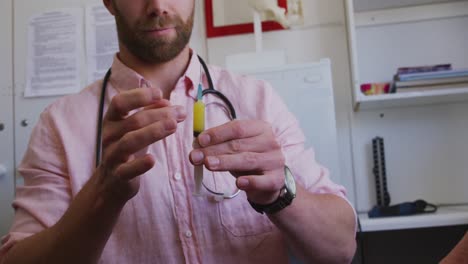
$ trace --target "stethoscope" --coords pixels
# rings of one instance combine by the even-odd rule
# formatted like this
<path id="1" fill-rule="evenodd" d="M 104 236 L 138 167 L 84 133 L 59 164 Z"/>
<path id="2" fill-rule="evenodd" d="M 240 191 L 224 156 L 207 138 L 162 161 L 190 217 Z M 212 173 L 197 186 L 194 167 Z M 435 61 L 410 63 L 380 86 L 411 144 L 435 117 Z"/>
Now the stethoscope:
<path id="1" fill-rule="evenodd" d="M 111 67 L 107 72 L 104 78 L 101 90 L 99 109 L 97 132 L 96 148 L 95 165 L 97 169 L 101 161 L 102 143 L 102 131 L 104 112 L 105 96 L 108 83 L 111 76 Z M 207 66 L 203 59 L 199 55 L 198 58 L 202 66 L 208 81 L 209 88 L 202 91 L 202 96 L 209 94 L 211 94 L 217 97 L 223 101 L 228 109 L 232 121 L 237 118 L 235 110 L 232 104 L 224 94 L 219 91 L 214 89 L 214 85 L 209 71 Z M 241 190 L 237 189 L 231 194 L 227 193 L 217 192 L 206 186 L 204 182 L 202 182 L 205 189 L 212 194 L 218 197 L 221 197 L 225 199 L 231 199 L 239 195 L 240 191 Z M 200 80 L 201 83 L 201 77 Z"/>

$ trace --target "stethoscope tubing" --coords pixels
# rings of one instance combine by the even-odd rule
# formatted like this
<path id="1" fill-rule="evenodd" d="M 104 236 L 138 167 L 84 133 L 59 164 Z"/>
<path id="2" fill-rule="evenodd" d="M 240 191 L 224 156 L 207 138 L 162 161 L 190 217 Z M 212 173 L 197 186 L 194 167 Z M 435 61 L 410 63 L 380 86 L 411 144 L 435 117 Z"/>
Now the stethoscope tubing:
<path id="1" fill-rule="evenodd" d="M 99 108 L 97 130 L 96 149 L 95 164 L 96 168 L 100 165 L 102 153 L 102 133 L 104 113 L 105 96 L 107 88 L 108 83 L 110 79 L 112 72 L 111 67 L 107 72 L 103 80 L 99 104 Z M 221 99 L 227 106 L 230 112 L 231 118 L 233 120 L 237 118 L 235 109 L 232 104 L 225 95 L 215 89 L 210 73 L 206 64 L 202 58 L 199 55 L 198 58 L 202 66 L 206 76 L 209 85 L 208 89 L 203 90 L 202 95 L 204 96 L 208 94 L 214 95 Z M 233 194 L 228 194 L 217 192 L 212 190 L 202 182 L 202 184 L 207 191 L 217 196 L 221 196 L 225 199 L 230 199 L 234 198 L 239 195 L 240 191 L 238 188 Z"/>

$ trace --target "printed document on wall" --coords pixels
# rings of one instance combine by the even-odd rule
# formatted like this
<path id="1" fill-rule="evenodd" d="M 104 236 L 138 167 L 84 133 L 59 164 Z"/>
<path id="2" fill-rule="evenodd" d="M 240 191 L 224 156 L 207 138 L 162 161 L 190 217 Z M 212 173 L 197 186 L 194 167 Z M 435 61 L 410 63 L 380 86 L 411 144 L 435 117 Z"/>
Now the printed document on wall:
<path id="1" fill-rule="evenodd" d="M 118 41 L 115 22 L 114 18 L 102 4 L 97 5 L 93 4 L 86 7 L 86 31 L 87 53 L 88 77 L 88 82 L 91 83 L 99 79 L 103 79 L 105 74 L 112 64 L 113 58 L 118 49 Z"/>
<path id="2" fill-rule="evenodd" d="M 80 68 L 81 60 L 80 51 L 82 46 L 80 45 L 83 41 L 82 27 L 83 21 L 83 11 L 79 8 L 68 8 L 44 12 L 34 16 L 29 20 L 28 35 L 27 77 L 25 91 L 25 97 L 48 96 L 69 94 L 78 92 L 81 88 Z"/>

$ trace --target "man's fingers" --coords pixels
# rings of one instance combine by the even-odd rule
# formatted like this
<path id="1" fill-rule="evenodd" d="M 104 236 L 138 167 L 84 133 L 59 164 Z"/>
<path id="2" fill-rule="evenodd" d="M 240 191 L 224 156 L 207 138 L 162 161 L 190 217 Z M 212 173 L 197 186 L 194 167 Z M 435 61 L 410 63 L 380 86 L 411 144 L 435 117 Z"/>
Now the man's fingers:
<path id="1" fill-rule="evenodd" d="M 138 130 L 159 121 L 164 120 L 172 119 L 178 122 L 184 121 L 186 117 L 186 113 L 182 106 L 170 106 L 169 107 L 159 108 L 153 109 L 143 110 L 129 117 L 124 120 L 117 122 L 109 122 L 106 130 L 103 136 L 103 145 L 105 146 L 109 143 L 121 138 L 126 134 L 132 131 Z"/>
<path id="2" fill-rule="evenodd" d="M 168 107 L 152 109 L 145 110 L 138 112 L 122 121 L 122 125 L 125 129 L 123 130 L 131 131 L 142 128 L 151 124 L 158 121 L 166 119 L 173 119 L 179 122 L 185 120 L 186 116 L 186 112 L 182 106 L 168 106 Z"/>
<path id="3" fill-rule="evenodd" d="M 285 183 L 284 176 L 280 173 L 273 173 L 265 175 L 258 175 L 244 176 L 240 177 L 236 180 L 236 184 L 238 188 L 242 190 L 251 192 L 268 193 L 274 193 L 278 191 L 283 187 Z"/>
<path id="4" fill-rule="evenodd" d="M 170 101 L 166 99 L 165 99 L 156 100 L 156 101 L 150 105 L 146 106 L 143 110 L 159 108 L 163 108 L 171 105 Z"/>
<path id="5" fill-rule="evenodd" d="M 212 171 L 231 171 L 240 172 L 263 171 L 267 171 L 271 170 L 276 169 L 283 166 L 285 162 L 281 150 L 274 151 L 265 153 L 243 152 L 243 153 L 223 155 L 213 156 L 205 156 L 204 163 L 207 168 Z"/>
<path id="6" fill-rule="evenodd" d="M 238 120 L 229 122 L 220 126 L 206 130 L 202 134 L 198 136 L 198 141 L 201 146 L 205 147 L 222 143 L 230 140 L 237 139 L 252 137 L 260 135 L 265 132 L 269 125 L 265 122 L 254 120 Z"/>
<path id="7" fill-rule="evenodd" d="M 145 155 L 145 156 L 135 159 L 126 163 L 121 164 L 115 171 L 115 176 L 117 177 L 121 180 L 127 181 L 132 179 L 143 174 L 148 171 L 154 166 L 155 162 L 154 157 L 148 154 Z"/>
<path id="8" fill-rule="evenodd" d="M 146 147 L 172 134 L 176 131 L 177 127 L 177 121 L 171 118 L 156 122 L 149 126 L 147 126 L 138 130 L 130 132 L 126 134 L 117 142 L 111 147 L 110 153 L 106 156 L 106 160 L 112 161 L 123 162 L 127 161 L 129 157 L 133 154 Z"/>
<path id="9" fill-rule="evenodd" d="M 216 145 L 210 146 L 203 148 L 196 148 L 190 153 L 190 157 L 193 162 L 198 163 L 203 161 L 197 157 L 201 157 L 199 151 L 204 156 L 214 156 L 226 154 L 232 154 L 246 152 L 254 152 L 259 153 L 268 152 L 273 150 L 277 150 L 281 148 L 279 144 L 276 141 L 274 137 L 267 137 L 252 137 L 240 139 L 236 139 L 232 140 Z"/>
<path id="10" fill-rule="evenodd" d="M 148 106 L 154 103 L 158 100 L 162 99 L 162 93 L 160 89 L 154 88 L 137 88 L 129 91 L 123 92 L 113 97 L 108 109 L 105 119 L 112 120 L 119 120 L 127 116 L 130 111 L 140 108 Z"/>
<path id="11" fill-rule="evenodd" d="M 106 128 L 103 133 L 103 146 L 106 146 L 112 142 L 117 140 L 124 136 L 126 133 L 143 128 L 144 127 L 152 124 L 161 120 L 169 119 L 173 119 L 178 122 L 182 122 L 186 117 L 186 113 L 182 106 L 167 106 L 163 108 L 149 108 L 145 110 L 140 111 L 130 116 L 123 120 L 115 122 L 106 122 Z"/>

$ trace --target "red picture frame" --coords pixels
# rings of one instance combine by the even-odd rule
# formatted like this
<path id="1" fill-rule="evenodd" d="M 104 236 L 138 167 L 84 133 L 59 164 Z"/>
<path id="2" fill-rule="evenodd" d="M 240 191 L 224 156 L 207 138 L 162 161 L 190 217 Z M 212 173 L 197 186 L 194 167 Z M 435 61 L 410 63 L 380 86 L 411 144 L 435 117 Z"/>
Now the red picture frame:
<path id="1" fill-rule="evenodd" d="M 253 33 L 254 31 L 254 27 L 253 23 L 235 24 L 236 25 L 221 26 L 215 27 L 214 25 L 213 4 L 212 0 L 205 0 L 205 7 L 207 36 L 208 38 L 219 37 L 223 36 L 240 34 Z M 263 21 L 262 24 L 262 30 L 265 31 L 280 30 L 285 28 L 275 21 Z M 278 6 L 287 9 L 287 0 L 278 0 Z"/>

